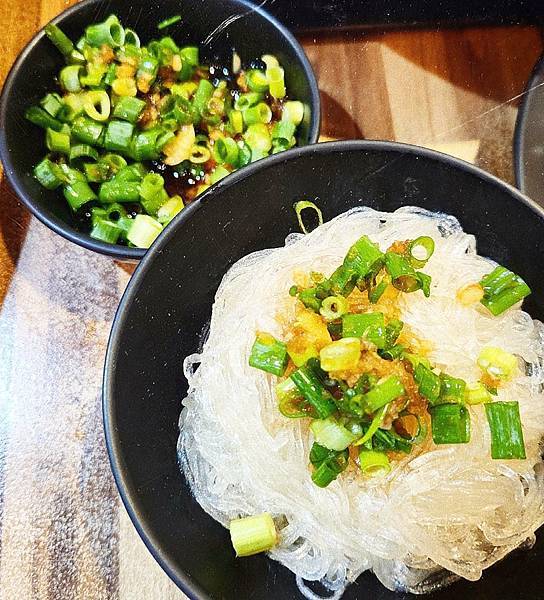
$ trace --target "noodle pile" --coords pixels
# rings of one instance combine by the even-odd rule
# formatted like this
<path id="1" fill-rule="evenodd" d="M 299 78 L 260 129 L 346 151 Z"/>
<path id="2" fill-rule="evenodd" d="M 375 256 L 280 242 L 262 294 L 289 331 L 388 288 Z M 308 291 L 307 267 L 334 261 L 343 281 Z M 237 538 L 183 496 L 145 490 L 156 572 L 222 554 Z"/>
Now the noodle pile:
<path id="1" fill-rule="evenodd" d="M 181 465 L 198 502 L 211 516 L 226 526 L 232 518 L 270 512 L 280 527 L 280 543 L 269 555 L 293 571 L 306 598 L 315 597 L 302 580 L 321 581 L 337 599 L 362 571 L 372 569 L 384 585 L 393 590 L 425 593 L 459 576 L 476 581 L 483 570 L 525 542 L 531 543 L 536 529 L 544 522 L 544 473 L 539 444 L 544 431 L 544 326 L 516 307 L 496 318 L 480 305 L 464 307 L 455 299 L 457 289 L 491 271 L 495 263 L 477 255 L 475 238 L 463 232 L 456 218 L 408 207 L 388 214 L 358 207 L 317 228 L 307 236 L 291 234 L 282 248 L 259 251 L 238 261 L 225 276 L 215 298 L 209 336 L 201 353 L 186 358 L 185 372 L 190 385 L 180 420 L 179 456 Z M 432 342 L 430 361 L 453 376 L 475 383 L 480 375 L 475 361 L 483 345 L 497 346 L 524 359 L 527 368 L 499 389 L 499 400 L 519 400 L 527 455 L 527 460 L 491 460 L 490 436 L 483 406 L 469 406 L 472 428 L 470 444 L 431 446 L 428 452 L 416 451 L 395 465 L 388 476 L 368 479 L 352 468 L 323 490 L 311 482 L 308 456 L 311 445 L 308 420 L 287 419 L 279 413 L 273 389 L 277 379 L 247 365 L 256 330 L 266 331 L 281 339 L 283 331 L 278 316 L 294 319 L 295 299 L 288 296 L 294 273 L 316 271 L 329 275 L 342 261 L 349 247 L 365 233 L 384 250 L 395 241 L 426 235 L 434 238 L 437 248 L 423 271 L 432 276 L 431 296 L 427 300 L 422 293 L 400 294 L 401 318 L 420 339 Z"/>

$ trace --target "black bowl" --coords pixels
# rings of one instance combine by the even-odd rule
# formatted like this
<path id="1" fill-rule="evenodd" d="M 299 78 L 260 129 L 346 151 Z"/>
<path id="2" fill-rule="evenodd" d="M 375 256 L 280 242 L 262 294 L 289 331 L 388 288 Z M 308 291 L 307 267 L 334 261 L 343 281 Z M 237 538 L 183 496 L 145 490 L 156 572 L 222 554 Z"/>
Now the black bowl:
<path id="1" fill-rule="evenodd" d="M 429 150 L 387 142 L 350 141 L 321 144 L 298 149 L 258 162 L 206 193 L 178 217 L 174 224 L 164 233 L 137 268 L 118 309 L 110 339 L 105 367 L 103 402 L 106 435 L 113 471 L 126 508 L 146 545 L 172 579 L 193 599 L 298 598 L 293 573 L 263 555 L 236 561 L 227 532 L 198 506 L 177 467 L 176 446 L 181 401 L 187 389 L 182 370 L 182 359 L 197 350 L 203 328 L 210 318 L 215 292 L 225 272 L 236 260 L 258 249 L 281 246 L 289 233 L 299 230 L 292 203 L 301 199 L 312 199 L 322 208 L 325 221 L 359 204 L 390 212 L 406 204 L 455 215 L 467 232 L 477 235 L 479 253 L 489 256 L 519 273 L 534 289 L 526 306 L 535 318 L 544 318 L 544 280 L 540 274 L 544 256 L 544 211 L 507 184 L 469 164 Z M 432 599 L 477 598 L 484 600 L 511 598 L 524 599 L 542 597 L 544 546 L 542 537 L 532 551 L 516 554 L 487 571 L 479 583 L 460 582 L 443 591 L 430 595 Z M 344 598 L 399 598 L 381 586 L 372 575 L 364 574 L 346 593 Z"/>
<path id="2" fill-rule="evenodd" d="M 541 57 L 535 66 L 524 93 L 522 102 L 519 108 L 516 124 L 514 139 L 514 167 L 517 188 L 544 206 L 544 57 Z"/>
<path id="3" fill-rule="evenodd" d="M 182 14 L 183 21 L 167 32 L 182 44 L 199 44 L 204 62 L 218 61 L 223 64 L 231 65 L 233 47 L 237 50 L 243 62 L 252 60 L 267 52 L 276 55 L 285 69 L 286 85 L 292 97 L 303 101 L 309 108 L 308 117 L 299 129 L 298 145 L 314 144 L 319 137 L 320 117 L 320 105 L 319 92 L 314 74 L 301 46 L 287 29 L 261 8 L 253 6 L 245 0 L 102 0 L 83 0 L 52 21 L 60 26 L 71 39 L 79 39 L 88 24 L 102 20 L 112 13 L 116 13 L 124 24 L 136 30 L 144 43 L 160 34 L 156 26 L 159 21 L 171 15 Z M 32 177 L 32 170 L 46 152 L 42 130 L 26 121 L 23 116 L 26 108 L 38 101 L 55 86 L 54 79 L 64 63 L 61 55 L 41 30 L 23 51 L 14 65 L 5 83 L 0 104 L 0 156 L 8 179 L 19 196 L 34 215 L 55 232 L 84 247 L 120 259 L 141 259 L 147 250 L 103 243 L 78 230 L 65 200 L 57 191 L 47 191 Z M 202 46 L 203 41 L 218 28 L 217 32 L 206 46 Z M 229 19 L 228 25 L 223 28 L 218 27 Z"/>

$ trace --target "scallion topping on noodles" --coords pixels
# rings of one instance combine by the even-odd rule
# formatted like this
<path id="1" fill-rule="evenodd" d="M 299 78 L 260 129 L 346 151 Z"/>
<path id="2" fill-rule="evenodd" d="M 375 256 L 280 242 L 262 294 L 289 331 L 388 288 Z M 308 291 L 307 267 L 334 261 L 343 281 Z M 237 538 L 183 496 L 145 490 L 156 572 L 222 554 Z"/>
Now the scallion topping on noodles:
<path id="1" fill-rule="evenodd" d="M 185 370 L 190 386 L 180 424 L 179 456 L 182 468 L 200 505 L 225 526 L 242 515 L 273 514 L 278 527 L 277 545 L 268 548 L 271 556 L 295 572 L 302 594 L 314 599 L 302 580 L 320 580 L 336 599 L 347 584 L 370 568 L 388 588 L 404 592 L 426 592 L 451 579 L 451 573 L 474 581 L 489 566 L 525 541 L 544 521 L 544 477 L 539 443 L 544 433 L 544 329 L 518 307 L 528 289 L 519 277 L 476 254 L 474 237 L 464 233 L 454 218 L 406 207 L 392 214 L 357 208 L 308 233 L 290 236 L 285 247 L 258 252 L 238 261 L 226 275 L 216 296 L 208 339 L 201 354 L 187 358 Z M 476 288 L 461 301 L 458 290 Z"/>

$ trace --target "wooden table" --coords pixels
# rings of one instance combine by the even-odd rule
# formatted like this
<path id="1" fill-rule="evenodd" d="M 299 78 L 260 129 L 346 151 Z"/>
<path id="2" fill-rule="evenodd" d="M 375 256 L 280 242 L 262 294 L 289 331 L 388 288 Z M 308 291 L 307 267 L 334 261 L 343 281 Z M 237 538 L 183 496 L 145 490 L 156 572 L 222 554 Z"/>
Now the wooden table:
<path id="1" fill-rule="evenodd" d="M 0 184 L 0 596 L 4 599 L 176 599 L 184 597 L 156 565 L 138 537 L 121 506 L 110 471 L 102 431 L 100 393 L 102 364 L 110 326 L 120 297 L 128 281 L 130 269 L 79 248 L 55 235 L 26 213 L 4 179 Z M 540 30 L 524 27 L 436 31 L 423 30 L 367 34 L 350 33 L 301 38 L 318 76 L 324 104 L 323 135 L 329 137 L 360 137 L 393 140 L 443 148 L 474 161 L 491 172 L 512 183 L 512 136 L 519 99 L 532 67 L 543 49 Z M 0 81 L 4 79 L 16 55 L 37 29 L 73 2 L 62 0 L 14 0 L 0 3 Z"/>

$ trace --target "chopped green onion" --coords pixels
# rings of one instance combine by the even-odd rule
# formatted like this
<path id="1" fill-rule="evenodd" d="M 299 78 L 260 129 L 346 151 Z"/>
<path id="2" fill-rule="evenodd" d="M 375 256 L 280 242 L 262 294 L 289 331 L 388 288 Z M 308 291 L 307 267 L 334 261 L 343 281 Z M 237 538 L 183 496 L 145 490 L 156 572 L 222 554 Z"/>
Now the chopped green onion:
<path id="1" fill-rule="evenodd" d="M 282 120 L 293 123 L 296 126 L 300 125 L 303 119 L 304 115 L 304 106 L 302 102 L 298 101 L 289 101 L 284 103 L 283 108 L 282 116 Z"/>
<path id="2" fill-rule="evenodd" d="M 370 426 L 364 434 L 353 446 L 358 446 L 363 445 L 370 441 L 376 432 L 382 424 L 387 410 L 387 405 L 384 405 L 383 407 L 377 410 L 371 422 Z"/>
<path id="3" fill-rule="evenodd" d="M 266 75 L 263 71 L 256 69 L 251 69 L 246 72 L 246 78 L 247 84 L 249 88 L 252 92 L 263 93 L 267 92 L 269 88 L 269 84 Z"/>
<path id="4" fill-rule="evenodd" d="M 416 268 L 419 268 L 423 267 L 434 253 L 435 245 L 434 240 L 428 236 L 421 236 L 412 241 L 409 245 L 407 252 L 411 265 Z"/>
<path id="5" fill-rule="evenodd" d="M 341 451 L 345 449 L 356 440 L 356 436 L 330 416 L 328 419 L 315 420 L 311 423 L 310 428 L 314 436 L 316 443 L 330 450 Z"/>
<path id="6" fill-rule="evenodd" d="M 94 146 L 99 146 L 104 130 L 104 125 L 93 120 L 85 116 L 80 116 L 74 120 L 71 131 L 73 136 L 79 141 Z"/>
<path id="7" fill-rule="evenodd" d="M 222 164 L 226 163 L 232 165 L 236 165 L 239 153 L 239 148 L 235 140 L 231 138 L 226 137 L 224 138 L 220 138 L 215 142 L 214 149 L 214 157 L 217 163 Z"/>
<path id="8" fill-rule="evenodd" d="M 124 121 L 113 120 L 109 123 L 105 134 L 104 145 L 107 150 L 122 152 L 128 154 L 130 148 L 132 137 L 134 130 L 134 125 Z"/>
<path id="9" fill-rule="evenodd" d="M 113 114 L 114 118 L 118 118 L 132 123 L 136 123 L 140 116 L 146 105 L 146 102 L 137 98 L 127 96 L 119 99 L 119 100 L 115 107 Z"/>
<path id="10" fill-rule="evenodd" d="M 63 176 L 58 166 L 47 158 L 44 158 L 34 169 L 34 175 L 40 184 L 47 189 L 52 190 L 56 189 L 63 184 Z"/>
<path id="11" fill-rule="evenodd" d="M 243 112 L 249 108 L 256 105 L 263 100 L 264 97 L 263 94 L 252 92 L 254 93 L 247 93 L 239 95 L 237 99 L 235 100 L 234 105 L 235 110 Z"/>
<path id="12" fill-rule="evenodd" d="M 118 225 L 105 219 L 97 219 L 90 233 L 92 238 L 112 244 L 116 244 L 117 243 L 122 231 Z"/>
<path id="13" fill-rule="evenodd" d="M 272 129 L 272 137 L 273 145 L 278 146 L 282 151 L 292 147 L 293 137 L 295 133 L 296 127 L 291 121 L 280 121 L 275 123 Z"/>
<path id="14" fill-rule="evenodd" d="M 243 115 L 242 111 L 236 110 L 231 110 L 229 114 L 229 122 L 232 128 L 234 134 L 242 134 L 244 126 Z"/>
<path id="15" fill-rule="evenodd" d="M 157 217 L 159 222 L 164 225 L 168 224 L 184 207 L 183 199 L 178 195 L 171 198 L 160 207 L 157 212 Z"/>
<path id="16" fill-rule="evenodd" d="M 285 344 L 279 341 L 269 334 L 265 333 L 258 333 L 252 347 L 249 359 L 249 365 L 272 374 L 279 376 L 283 375 L 287 366 L 288 360 L 287 348 Z"/>
<path id="17" fill-rule="evenodd" d="M 467 384 L 465 388 L 464 400 L 467 404 L 474 405 L 484 403 L 491 402 L 491 395 L 487 389 L 484 385 L 480 383 L 474 384 Z"/>
<path id="18" fill-rule="evenodd" d="M 49 39 L 65 57 L 70 57 L 72 53 L 75 49 L 72 42 L 63 32 L 58 26 L 52 23 L 47 24 L 44 29 L 46 34 Z"/>
<path id="19" fill-rule="evenodd" d="M 309 365 L 305 365 L 293 372 L 290 377 L 293 381 L 302 395 L 315 410 L 318 418 L 324 419 L 331 415 L 336 410 L 336 406 L 330 393 L 324 387 L 315 373 Z"/>
<path id="20" fill-rule="evenodd" d="M 212 97 L 214 90 L 212 83 L 205 79 L 201 79 L 195 92 L 192 103 L 193 108 L 198 115 L 202 116 L 209 102 Z"/>
<path id="21" fill-rule="evenodd" d="M 308 234 L 309 232 L 306 228 L 303 221 L 302 216 L 302 211 L 308 209 L 314 210 L 317 215 L 318 221 L 318 226 L 323 225 L 323 216 L 321 211 L 316 204 L 310 201 L 298 201 L 294 206 L 300 228 L 304 234 Z"/>
<path id="22" fill-rule="evenodd" d="M 210 178 L 210 182 L 211 184 L 215 184 L 216 183 L 230 174 L 230 171 L 224 167 L 220 165 L 218 165 L 211 174 Z"/>
<path id="23" fill-rule="evenodd" d="M 89 163 L 84 163 L 83 167 L 86 179 L 90 183 L 102 183 L 109 179 L 110 173 L 108 166 L 102 162 L 93 162 Z"/>
<path id="24" fill-rule="evenodd" d="M 272 119 L 272 112 L 269 106 L 264 102 L 262 102 L 250 108 L 249 108 L 242 113 L 245 124 L 248 125 L 259 123 L 268 124 Z"/>
<path id="25" fill-rule="evenodd" d="M 343 265 L 345 268 L 357 275 L 358 278 L 363 278 L 377 272 L 383 264 L 384 255 L 374 243 L 365 235 L 358 239 L 350 248 L 344 260 Z"/>
<path id="26" fill-rule="evenodd" d="M 61 131 L 63 127 L 62 123 L 53 117 L 41 107 L 33 106 L 26 110 L 25 114 L 25 118 L 34 124 L 45 129 L 51 129 L 55 131 Z"/>
<path id="27" fill-rule="evenodd" d="M 132 46 L 137 48 L 141 47 L 140 39 L 137 33 L 133 29 L 127 28 L 125 30 L 125 46 Z"/>
<path id="28" fill-rule="evenodd" d="M 310 454 L 310 462 L 314 465 L 315 469 L 312 474 L 312 482 L 319 487 L 324 488 L 337 478 L 339 474 L 345 470 L 349 461 L 349 454 L 347 450 L 340 452 L 329 450 L 314 442 Z"/>
<path id="29" fill-rule="evenodd" d="M 333 321 L 343 316 L 349 309 L 349 305 L 346 299 L 341 296 L 329 296 L 322 301 L 319 311 L 322 316 L 328 321 Z M 360 337 L 358 336 L 341 336 L 344 337 Z"/>
<path id="30" fill-rule="evenodd" d="M 397 344 L 390 347 L 382 349 L 378 349 L 378 355 L 385 360 L 391 361 L 403 358 L 405 352 L 405 348 L 402 344 Z"/>
<path id="31" fill-rule="evenodd" d="M 364 397 L 366 412 L 370 413 L 374 413 L 380 408 L 401 396 L 405 395 L 405 389 L 400 380 L 397 376 L 392 375 L 387 378 L 381 379 Z"/>
<path id="32" fill-rule="evenodd" d="M 489 346 L 482 349 L 477 359 L 478 366 L 486 373 L 490 376 L 496 379 L 507 380 L 511 379 L 518 371 L 518 361 L 517 357 L 499 348 Z"/>
<path id="33" fill-rule="evenodd" d="M 418 385 L 420 394 L 424 396 L 432 405 L 438 402 L 440 396 L 441 386 L 441 382 L 440 377 L 436 374 L 422 362 L 419 362 L 416 367 L 414 373 L 414 379 Z"/>
<path id="34" fill-rule="evenodd" d="M 351 337 L 353 338 L 343 338 L 327 345 L 320 350 L 320 360 L 322 369 L 328 372 L 335 371 L 341 371 L 354 369 L 357 365 L 361 354 L 361 344 L 359 338 Z"/>
<path id="35" fill-rule="evenodd" d="M 40 106 L 49 114 L 55 119 L 59 113 L 64 105 L 62 98 L 58 94 L 54 93 L 52 94 L 47 94 L 40 102 Z"/>
<path id="36" fill-rule="evenodd" d="M 395 431 L 379 429 L 375 433 L 371 443 L 374 450 L 385 451 L 391 451 L 402 452 L 406 454 L 410 454 L 412 447 L 412 443 L 399 435 Z"/>
<path id="37" fill-rule="evenodd" d="M 103 90 L 96 90 L 85 93 L 83 108 L 87 116 L 96 121 L 101 122 L 107 121 L 111 112 L 111 103 L 110 98 L 107 92 Z M 98 105 L 101 110 L 96 110 Z"/>
<path id="38" fill-rule="evenodd" d="M 60 153 L 66 155 L 70 155 L 70 133 L 66 133 L 62 131 L 58 132 L 52 129 L 47 129 L 46 134 L 46 145 L 48 149 L 52 152 Z"/>
<path id="39" fill-rule="evenodd" d="M 79 167 L 85 162 L 98 161 L 99 156 L 97 151 L 89 145 L 79 144 L 71 147 L 69 154 L 69 158 L 70 164 L 74 166 Z"/>
<path id="40" fill-rule="evenodd" d="M 270 94 L 273 98 L 278 99 L 285 97 L 286 93 L 285 83 L 284 78 L 284 71 L 282 67 L 278 66 L 274 66 L 266 69 L 266 78 L 268 81 Z"/>
<path id="41" fill-rule="evenodd" d="M 384 315 L 380 311 L 375 313 L 355 314 L 347 314 L 342 317 L 342 337 L 362 337 L 374 344 L 379 348 L 384 348 L 386 344 L 385 331 L 386 332 Z"/>
<path id="42" fill-rule="evenodd" d="M 118 19 L 115 15 L 112 15 L 102 23 L 94 24 L 87 27 L 85 34 L 85 39 L 90 46 L 101 48 L 104 44 L 114 48 L 123 46 L 125 42 L 125 32 Z"/>
<path id="43" fill-rule="evenodd" d="M 164 180 L 161 175 L 154 173 L 149 173 L 142 179 L 140 190 L 140 200 L 143 207 L 148 214 L 156 216 L 161 206 L 167 202 L 169 198 L 164 186 Z"/>
<path id="44" fill-rule="evenodd" d="M 388 348 L 392 347 L 396 342 L 404 326 L 403 322 L 397 319 L 395 319 L 390 321 L 387 325 L 385 329 L 385 347 Z"/>
<path id="45" fill-rule="evenodd" d="M 297 387 L 291 378 L 288 378 L 276 385 L 276 393 L 279 403 L 278 407 L 282 415 L 288 418 L 301 418 L 310 416 L 309 406 L 302 397 Z"/>
<path id="46" fill-rule="evenodd" d="M 71 208 L 74 212 L 89 202 L 94 201 L 97 199 L 96 195 L 86 181 L 73 181 L 64 186 L 64 195 Z"/>
<path id="47" fill-rule="evenodd" d="M 380 452 L 373 450 L 362 449 L 359 454 L 359 463 L 361 471 L 365 474 L 371 476 L 384 475 L 388 474 L 391 470 L 390 462 L 387 456 L 384 452 Z"/>
<path id="48" fill-rule="evenodd" d="M 497 316 L 530 294 L 531 290 L 524 280 L 517 275 L 501 266 L 497 266 L 494 270 L 483 278 L 480 283 L 484 291 L 484 296 L 480 301 L 493 315 Z"/>
<path id="49" fill-rule="evenodd" d="M 376 304 L 379 300 L 385 291 L 390 282 L 390 281 L 384 279 L 369 290 L 368 293 L 369 302 L 372 304 Z"/>
<path id="50" fill-rule="evenodd" d="M 170 26 L 180 22 L 182 19 L 181 15 L 176 15 L 162 21 L 157 25 L 157 29 L 162 30 L 167 28 Z"/>
<path id="51" fill-rule="evenodd" d="M 493 459 L 526 459 L 526 454 L 518 402 L 494 402 L 485 405 L 486 414 L 491 434 L 491 454 Z"/>
<path id="52" fill-rule="evenodd" d="M 149 248 L 162 231 L 162 227 L 160 223 L 148 215 L 139 214 L 135 218 L 133 223 L 127 234 L 127 240 L 139 248 Z"/>
<path id="53" fill-rule="evenodd" d="M 264 156 L 269 152 L 272 146 L 272 142 L 268 127 L 262 123 L 256 123 L 248 126 L 244 135 L 244 140 L 251 149 L 252 153 L 252 161 L 257 159 L 255 157 L 261 154 Z"/>
<path id="54" fill-rule="evenodd" d="M 63 89 L 69 92 L 75 93 L 81 91 L 82 88 L 80 80 L 80 74 L 83 68 L 79 65 L 69 65 L 62 69 L 59 75 L 59 81 Z"/>
<path id="55" fill-rule="evenodd" d="M 101 203 L 106 204 L 124 202 L 136 203 L 139 200 L 140 186 L 139 182 L 121 181 L 116 178 L 109 181 L 105 181 L 100 187 L 99 192 L 99 199 Z"/>
<path id="56" fill-rule="evenodd" d="M 269 512 L 259 515 L 236 519 L 231 521 L 229 526 L 231 539 L 232 544 L 238 557 L 244 557 L 249 556 L 270 550 L 278 543 L 278 536 L 274 522 Z"/>
<path id="57" fill-rule="evenodd" d="M 440 373 L 441 386 L 440 393 L 440 401 L 447 403 L 454 402 L 463 402 L 465 397 L 466 382 L 463 379 L 455 378 L 444 373 Z"/>
<path id="58" fill-rule="evenodd" d="M 429 411 L 431 415 L 432 425 L 432 436 L 435 444 L 449 444 L 468 443 L 470 440 L 470 416 L 468 410 L 464 405 L 456 403 L 446 403 L 431 407 Z"/>
<path id="59" fill-rule="evenodd" d="M 393 252 L 386 252 L 385 257 L 385 266 L 391 278 L 393 286 L 403 292 L 410 293 L 421 289 L 422 285 L 417 273 L 405 257 Z"/>

